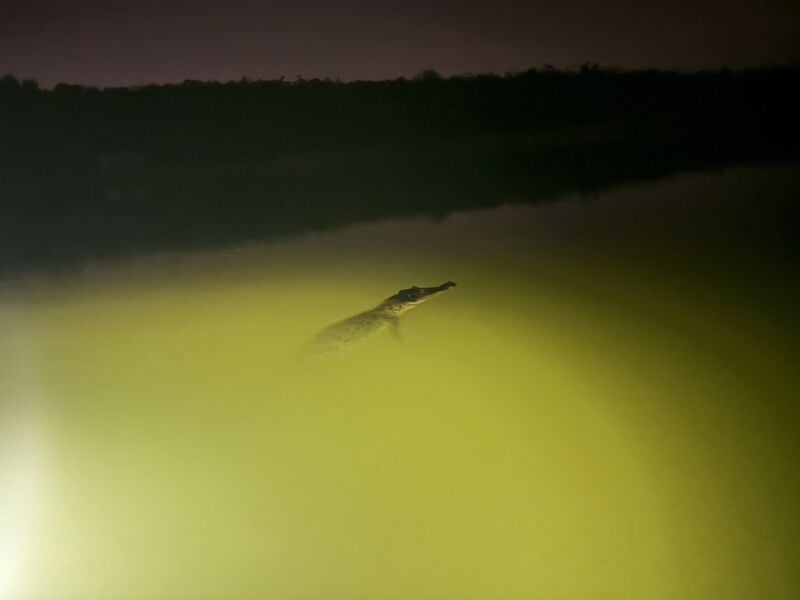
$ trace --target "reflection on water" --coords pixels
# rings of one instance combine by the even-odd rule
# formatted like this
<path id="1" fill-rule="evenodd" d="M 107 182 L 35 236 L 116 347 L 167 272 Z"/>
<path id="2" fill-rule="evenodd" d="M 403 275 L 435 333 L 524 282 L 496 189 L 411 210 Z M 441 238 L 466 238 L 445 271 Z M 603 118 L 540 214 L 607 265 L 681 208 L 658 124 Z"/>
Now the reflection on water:
<path id="1" fill-rule="evenodd" d="M 37 423 L 47 433 L 48 469 L 25 567 L 12 582 L 18 598 L 411 598 L 706 598 L 792 598 L 799 529 L 800 478 L 796 471 L 800 335 L 796 206 L 800 177 L 788 166 L 689 176 L 538 208 L 514 205 L 431 220 L 411 219 L 356 226 L 338 232 L 216 252 L 162 255 L 90 265 L 80 272 L 3 283 L 1 307 L 17 332 L 0 340 L 4 368 L 17 363 L 19 339 L 36 358 L 36 374 L 0 388 L 9 412 L 24 380 L 39 398 Z M 460 287 L 400 318 L 401 340 L 377 334 L 340 362 L 310 366 L 295 358 L 305 343 L 326 326 L 375 305 L 399 289 L 450 280 Z"/>

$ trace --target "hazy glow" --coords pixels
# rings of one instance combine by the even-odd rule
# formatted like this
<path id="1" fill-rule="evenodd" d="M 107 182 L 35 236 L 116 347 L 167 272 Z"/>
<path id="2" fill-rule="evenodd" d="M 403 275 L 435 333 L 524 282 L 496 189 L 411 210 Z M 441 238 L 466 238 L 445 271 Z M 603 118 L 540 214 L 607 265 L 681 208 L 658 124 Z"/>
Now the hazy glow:
<path id="1" fill-rule="evenodd" d="M 30 556 L 44 499 L 45 468 L 43 423 L 39 420 L 40 401 L 38 390 L 41 384 L 31 350 L 30 340 L 24 339 L 20 325 L 20 314 L 5 309 L 0 305 L 0 363 L 1 378 L 0 385 L 0 599 L 19 597 L 17 587 L 24 574 L 27 560 Z"/>
<path id="2" fill-rule="evenodd" d="M 0 449 L 0 598 L 11 598 L 14 588 L 29 552 L 34 528 L 39 512 L 42 497 L 43 455 L 36 423 L 29 423 L 22 427 L 16 436 L 12 435 L 10 445 L 6 439 Z"/>
<path id="3" fill-rule="evenodd" d="M 17 285 L 9 294 L 28 301 L 29 317 L 41 343 L 41 375 L 60 402 L 46 406 L 56 448 L 47 457 L 55 501 L 34 560 L 47 578 L 25 578 L 22 600 L 70 597 L 83 600 L 184 597 L 521 599 L 526 598 L 789 598 L 797 591 L 790 557 L 798 553 L 797 424 L 794 316 L 799 295 L 780 262 L 769 260 L 765 221 L 754 234 L 745 206 L 756 199 L 760 210 L 798 187 L 795 175 L 756 172 L 698 177 L 626 189 L 591 203 L 572 201 L 543 208 L 511 207 L 431 221 L 422 219 L 369 225 L 252 248 L 95 265 L 78 275 Z M 379 335 L 336 365 L 305 366 L 293 356 L 322 327 L 374 305 L 401 288 L 451 280 L 459 286 L 403 317 L 401 342 Z M 30 446 L 7 455 L 23 474 L 19 488 L 29 497 L 36 489 Z M 24 525 L 31 509 L 26 505 L 11 522 Z"/>

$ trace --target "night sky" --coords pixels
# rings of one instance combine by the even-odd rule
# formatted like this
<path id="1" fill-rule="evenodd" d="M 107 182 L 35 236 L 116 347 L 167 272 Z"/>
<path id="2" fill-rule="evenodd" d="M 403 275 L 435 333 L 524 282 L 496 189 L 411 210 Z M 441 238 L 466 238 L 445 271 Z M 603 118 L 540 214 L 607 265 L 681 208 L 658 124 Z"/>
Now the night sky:
<path id="1" fill-rule="evenodd" d="M 181 81 L 185 79 L 304 78 L 378 79 L 410 76 L 428 67 L 447 75 L 471 72 L 504 72 L 551 64 L 558 67 L 573 67 L 585 62 L 624 68 L 646 67 L 692 69 L 753 66 L 800 61 L 800 3 L 795 0 L 730 1 L 666 0 L 475 1 L 427 0 L 304 0 L 292 2 L 241 0 L 0 0 L 0 72 L 36 79 L 46 88 L 60 81 L 104 86 Z"/>

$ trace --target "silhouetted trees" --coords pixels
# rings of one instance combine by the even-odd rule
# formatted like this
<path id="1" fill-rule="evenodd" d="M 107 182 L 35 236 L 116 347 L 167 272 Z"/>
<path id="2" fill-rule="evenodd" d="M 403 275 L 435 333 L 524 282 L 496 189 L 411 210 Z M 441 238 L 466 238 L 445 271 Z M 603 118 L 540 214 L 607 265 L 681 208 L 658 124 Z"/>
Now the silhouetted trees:
<path id="1" fill-rule="evenodd" d="M 186 81 L 181 84 L 101 89 L 59 83 L 53 90 L 40 90 L 35 82 L 7 76 L 0 80 L 0 159 L 23 161 L 45 156 L 66 161 L 94 160 L 110 152 L 136 152 L 160 161 L 231 161 L 296 152 L 389 149 L 412 146 L 428 141 L 529 140 L 561 130 L 565 144 L 580 139 L 625 136 L 652 137 L 670 136 L 734 138 L 786 144 L 798 130 L 799 68 L 788 67 L 731 72 L 727 70 L 686 74 L 662 71 L 613 71 L 589 63 L 572 72 L 545 67 L 514 74 L 444 77 L 429 69 L 410 80 L 340 82 L 318 79 L 217 82 Z"/>
<path id="2" fill-rule="evenodd" d="M 667 175 L 678 171 L 796 155 L 800 149 L 800 67 L 694 73 L 607 70 L 588 64 L 572 72 L 546 67 L 507 75 L 485 74 L 444 78 L 432 71 L 411 79 L 343 83 L 330 80 L 202 82 L 106 89 L 63 84 L 44 91 L 34 81 L 0 77 L 0 271 L 22 265 L 72 261 L 95 255 L 233 242 L 393 215 L 447 212 L 516 198 L 538 203 L 568 192 L 589 193 L 619 183 Z"/>

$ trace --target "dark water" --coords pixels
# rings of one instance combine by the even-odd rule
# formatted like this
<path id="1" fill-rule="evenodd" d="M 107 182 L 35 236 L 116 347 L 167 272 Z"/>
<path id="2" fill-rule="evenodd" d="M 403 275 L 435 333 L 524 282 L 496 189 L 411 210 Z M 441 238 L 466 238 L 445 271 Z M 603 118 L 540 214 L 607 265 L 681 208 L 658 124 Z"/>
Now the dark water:
<path id="1" fill-rule="evenodd" d="M 83 261 L 67 270 L 34 271 L 4 279 L 0 287 L 0 409 L 0 596 L 15 598 L 609 598 L 794 598 L 797 594 L 796 571 L 800 542 L 799 502 L 800 350 L 800 173 L 795 165 L 735 168 L 622 185 L 596 193 L 562 194 L 557 202 L 532 206 L 507 190 L 487 205 L 440 215 L 399 217 L 222 248 L 137 254 Z M 297 359 L 301 349 L 321 328 L 377 304 L 401 288 L 449 281 L 459 286 L 402 317 L 401 340 L 378 334 L 337 362 L 313 365 Z"/>

